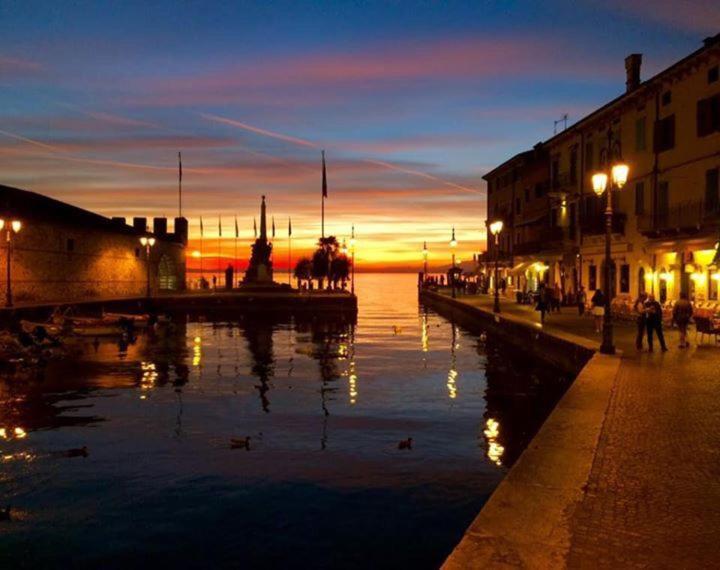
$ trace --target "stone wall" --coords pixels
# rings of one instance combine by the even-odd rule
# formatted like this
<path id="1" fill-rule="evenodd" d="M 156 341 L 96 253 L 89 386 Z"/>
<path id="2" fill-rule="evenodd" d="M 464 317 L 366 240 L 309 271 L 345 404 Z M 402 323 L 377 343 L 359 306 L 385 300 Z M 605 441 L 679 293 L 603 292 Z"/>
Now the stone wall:
<path id="1" fill-rule="evenodd" d="M 145 248 L 140 244 L 138 235 L 128 231 L 127 226 L 119 226 L 117 233 L 111 229 L 87 229 L 27 221 L 20 232 L 13 236 L 12 261 L 12 290 L 15 303 L 55 301 L 74 301 L 105 297 L 142 296 L 146 293 L 147 269 Z M 174 278 L 162 280 L 164 285 L 172 281 L 180 290 L 185 284 L 185 254 L 183 245 L 169 240 L 159 239 L 151 250 L 150 261 L 150 278 L 152 292 L 157 294 L 160 282 L 158 271 L 161 259 L 166 256 L 163 266 L 170 269 Z M 6 276 L 7 242 L 0 244 L 0 294 L 3 302 L 6 295 L 7 281 Z"/>

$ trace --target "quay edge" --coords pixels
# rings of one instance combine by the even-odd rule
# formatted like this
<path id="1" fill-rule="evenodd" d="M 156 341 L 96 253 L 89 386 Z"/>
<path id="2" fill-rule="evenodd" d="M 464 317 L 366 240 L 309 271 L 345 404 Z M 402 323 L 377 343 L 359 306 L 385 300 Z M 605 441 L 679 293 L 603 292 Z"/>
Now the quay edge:
<path id="1" fill-rule="evenodd" d="M 431 291 L 423 290 L 420 294 L 420 301 L 473 330 L 487 330 L 502 337 L 514 346 L 521 348 L 577 376 L 535 436 L 468 528 L 443 565 L 444 570 L 492 568 L 566 568 L 571 544 L 573 515 L 584 497 L 611 396 L 620 367 L 621 357 L 603 355 L 597 352 L 597 345 L 581 337 L 560 333 L 546 333 L 526 321 L 507 315 L 497 315 L 481 308 L 471 306 Z"/>

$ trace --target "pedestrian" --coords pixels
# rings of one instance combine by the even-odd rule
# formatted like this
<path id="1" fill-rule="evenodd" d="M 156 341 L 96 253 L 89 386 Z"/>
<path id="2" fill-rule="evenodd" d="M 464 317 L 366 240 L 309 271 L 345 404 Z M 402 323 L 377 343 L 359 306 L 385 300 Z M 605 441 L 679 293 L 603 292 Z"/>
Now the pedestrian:
<path id="1" fill-rule="evenodd" d="M 637 333 L 636 336 L 636 349 L 641 352 L 643 348 L 643 338 L 646 333 L 647 324 L 646 323 L 647 317 L 645 309 L 645 304 L 647 299 L 647 295 L 645 292 L 641 292 L 633 304 L 633 313 L 636 318 Z"/>
<path id="2" fill-rule="evenodd" d="M 545 318 L 546 314 L 549 310 L 549 293 L 547 289 L 543 283 L 541 283 L 538 289 L 536 310 L 540 312 L 541 319 L 541 323 L 544 323 Z"/>
<path id="3" fill-rule="evenodd" d="M 689 343 L 687 341 L 687 330 L 689 322 L 693 314 L 693 305 L 689 300 L 686 292 L 680 292 L 680 298 L 673 308 L 673 321 L 678 326 L 680 337 L 680 348 L 685 348 L 689 347 Z"/>
<path id="4" fill-rule="evenodd" d="M 662 352 L 666 352 L 668 350 L 665 342 L 662 325 L 662 306 L 655 299 L 654 294 L 649 294 L 645 303 L 646 321 L 648 344 L 648 351 L 653 353 L 653 333 L 657 336 Z"/>
<path id="5" fill-rule="evenodd" d="M 591 299 L 592 312 L 594 319 L 596 333 L 600 333 L 603 328 L 603 324 L 605 313 L 605 297 L 601 289 L 596 289 Z"/>
<path id="6" fill-rule="evenodd" d="M 583 316 L 585 311 L 586 298 L 586 294 L 584 286 L 580 285 L 579 290 L 577 296 L 577 302 L 578 312 L 579 316 Z"/>

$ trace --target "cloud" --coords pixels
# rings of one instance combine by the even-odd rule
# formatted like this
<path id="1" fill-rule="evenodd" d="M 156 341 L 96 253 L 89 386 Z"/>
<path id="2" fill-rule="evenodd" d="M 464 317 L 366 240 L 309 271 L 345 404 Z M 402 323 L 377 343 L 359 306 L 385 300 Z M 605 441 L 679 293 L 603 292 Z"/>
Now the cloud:
<path id="1" fill-rule="evenodd" d="M 39 72 L 43 67 L 37 62 L 25 59 L 0 55 L 0 78 L 13 76 L 33 74 Z"/>

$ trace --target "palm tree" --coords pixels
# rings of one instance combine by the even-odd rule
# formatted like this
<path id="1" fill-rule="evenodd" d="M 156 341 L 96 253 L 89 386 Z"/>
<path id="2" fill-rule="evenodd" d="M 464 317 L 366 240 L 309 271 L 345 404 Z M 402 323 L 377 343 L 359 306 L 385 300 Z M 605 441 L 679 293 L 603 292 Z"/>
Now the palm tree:
<path id="1" fill-rule="evenodd" d="M 298 288 L 300 288 L 303 281 L 308 281 L 312 279 L 312 264 L 311 260 L 306 257 L 302 257 L 304 258 L 299 259 L 295 267 L 294 271 L 294 275 L 297 280 L 298 284 Z"/>
<path id="2" fill-rule="evenodd" d="M 318 280 L 320 290 L 323 286 L 323 282 L 327 277 L 327 288 L 329 289 L 333 280 L 331 266 L 333 260 L 339 256 L 339 243 L 335 236 L 329 236 L 318 239 L 318 248 L 314 253 L 312 259 L 312 276 Z"/>
<path id="3" fill-rule="evenodd" d="M 331 279 L 335 288 L 337 287 L 337 282 L 340 281 L 344 290 L 345 285 L 350 273 L 351 263 L 348 257 L 344 254 L 340 254 L 331 261 Z"/>

